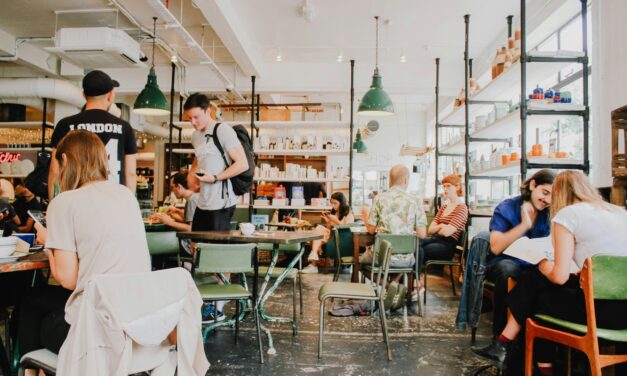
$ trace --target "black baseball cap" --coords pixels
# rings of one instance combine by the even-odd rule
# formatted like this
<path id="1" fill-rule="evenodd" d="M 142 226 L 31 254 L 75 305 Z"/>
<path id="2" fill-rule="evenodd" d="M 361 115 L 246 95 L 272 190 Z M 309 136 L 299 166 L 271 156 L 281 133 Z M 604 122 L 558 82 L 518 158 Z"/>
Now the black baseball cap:
<path id="1" fill-rule="evenodd" d="M 90 97 L 102 95 L 107 93 L 111 91 L 114 87 L 118 87 L 120 86 L 118 81 L 112 79 L 109 75 L 102 71 L 98 70 L 93 70 L 83 77 L 82 83 L 83 89 L 85 96 Z"/>

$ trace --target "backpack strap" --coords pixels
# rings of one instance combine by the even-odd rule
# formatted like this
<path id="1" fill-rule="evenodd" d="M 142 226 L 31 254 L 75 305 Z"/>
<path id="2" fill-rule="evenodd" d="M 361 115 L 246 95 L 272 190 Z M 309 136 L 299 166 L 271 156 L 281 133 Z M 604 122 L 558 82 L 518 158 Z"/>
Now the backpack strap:
<path id="1" fill-rule="evenodd" d="M 225 154 L 224 150 L 219 140 L 218 133 L 218 128 L 222 123 L 216 123 L 213 130 L 212 138 L 215 145 L 218 149 L 220 153 L 227 168 L 230 166 L 226 157 Z M 228 196 L 228 184 L 226 179 L 222 181 L 222 197 L 224 200 L 224 195 L 226 190 Z"/>

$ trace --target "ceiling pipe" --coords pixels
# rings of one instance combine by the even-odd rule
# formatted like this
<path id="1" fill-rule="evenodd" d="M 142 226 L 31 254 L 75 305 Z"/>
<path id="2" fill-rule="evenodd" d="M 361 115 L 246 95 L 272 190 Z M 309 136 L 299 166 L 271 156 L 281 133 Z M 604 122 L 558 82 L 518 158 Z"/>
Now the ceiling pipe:
<path id="1" fill-rule="evenodd" d="M 225 90 L 235 95 L 237 99 L 244 100 L 243 95 L 238 91 L 236 89 L 231 79 L 227 76 L 207 53 L 170 11 L 161 0 L 145 0 L 166 24 L 168 28 L 176 30 L 189 47 L 197 52 L 203 60 L 200 65 L 208 65 L 211 69 L 225 85 Z M 116 5 L 121 10 L 124 8 L 115 0 L 111 0 L 112 4 Z M 137 22 L 130 18 L 132 22 L 136 23 Z M 124 14 L 128 16 L 128 11 Z"/>

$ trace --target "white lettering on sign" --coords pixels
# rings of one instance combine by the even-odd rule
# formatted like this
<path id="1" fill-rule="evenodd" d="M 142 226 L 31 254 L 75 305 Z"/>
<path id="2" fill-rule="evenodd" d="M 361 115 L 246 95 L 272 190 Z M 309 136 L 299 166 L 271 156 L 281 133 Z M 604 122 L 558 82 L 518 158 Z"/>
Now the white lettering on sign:
<path id="1" fill-rule="evenodd" d="M 10 163 L 15 161 L 19 161 L 21 158 L 21 154 L 19 153 L 4 152 L 0 152 L 0 163 L 8 162 Z"/>
<path id="2" fill-rule="evenodd" d="M 122 125 L 118 124 L 106 123 L 83 123 L 76 125 L 69 125 L 70 130 L 80 129 L 83 130 L 87 130 L 94 133 L 111 133 L 122 134 Z"/>

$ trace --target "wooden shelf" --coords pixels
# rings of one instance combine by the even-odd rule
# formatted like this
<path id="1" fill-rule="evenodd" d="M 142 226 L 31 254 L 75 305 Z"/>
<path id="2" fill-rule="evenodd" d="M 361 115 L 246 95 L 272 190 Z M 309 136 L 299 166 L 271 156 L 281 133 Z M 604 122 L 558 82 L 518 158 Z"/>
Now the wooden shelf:
<path id="1" fill-rule="evenodd" d="M 0 178 L 24 178 L 28 175 L 22 174 L 5 174 L 7 175 L 0 174 Z"/>
<path id="2" fill-rule="evenodd" d="M 274 156 L 280 155 L 291 156 L 333 156 L 348 155 L 350 151 L 346 150 L 255 150 L 255 154 L 267 156 L 269 155 Z"/>
<path id="3" fill-rule="evenodd" d="M 479 101 L 505 101 L 519 96 L 520 90 L 520 62 L 515 62 L 508 70 L 489 82 L 469 99 Z M 552 74 L 556 74 L 571 63 L 557 62 L 538 62 L 530 64 L 527 70 L 527 82 L 533 85 L 544 80 Z M 459 124 L 463 125 L 465 122 L 465 105 L 453 109 L 439 121 L 443 124 Z M 469 120 L 474 122 L 474 117 L 479 113 L 488 111 L 492 104 L 470 104 L 469 111 Z"/>
<path id="4" fill-rule="evenodd" d="M 313 179 L 309 178 L 288 178 L 284 177 L 284 178 L 277 177 L 275 178 L 254 178 L 254 181 L 261 182 L 297 182 L 301 183 L 314 182 L 326 183 L 327 182 L 349 182 L 349 178 L 317 178 Z"/>
<path id="5" fill-rule="evenodd" d="M 471 133 L 471 137 L 476 138 L 512 138 L 520 134 L 520 111 L 516 110 L 497 120 L 493 123 Z M 554 116 L 546 115 L 538 115 L 527 117 L 527 128 L 530 135 L 531 128 L 538 127 L 548 124 L 552 124 L 559 119 Z M 452 144 L 448 144 L 440 148 L 441 153 L 464 153 L 464 143 L 463 138 Z M 562 118 L 578 118 L 577 116 L 571 115 L 566 115 Z"/>
<path id="6" fill-rule="evenodd" d="M 499 166 L 478 171 L 472 171 L 471 176 L 512 176 L 520 174 L 520 159 L 509 163 L 504 166 Z M 581 160 L 577 160 L 566 158 L 533 157 L 528 159 L 528 163 L 553 164 L 579 165 L 583 163 Z"/>
<path id="7" fill-rule="evenodd" d="M 259 121 L 254 124 L 260 128 L 294 129 L 312 128 L 313 129 L 325 128 L 336 129 L 349 129 L 349 123 L 340 121 Z M 233 125 L 241 124 L 246 127 L 250 126 L 250 121 L 222 121 L 222 123 Z M 182 121 L 176 121 L 172 123 L 177 126 L 188 128 L 192 128 L 191 123 Z"/>
<path id="8" fill-rule="evenodd" d="M 42 124 L 42 121 L 24 121 L 18 122 L 20 121 L 16 122 L 0 122 L 0 128 L 21 128 L 26 129 L 35 128 L 41 128 Z M 46 122 L 46 126 L 52 127 L 54 126 L 51 122 Z"/>

